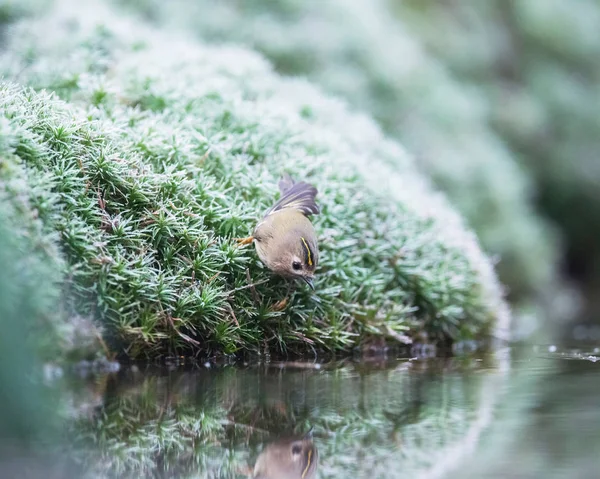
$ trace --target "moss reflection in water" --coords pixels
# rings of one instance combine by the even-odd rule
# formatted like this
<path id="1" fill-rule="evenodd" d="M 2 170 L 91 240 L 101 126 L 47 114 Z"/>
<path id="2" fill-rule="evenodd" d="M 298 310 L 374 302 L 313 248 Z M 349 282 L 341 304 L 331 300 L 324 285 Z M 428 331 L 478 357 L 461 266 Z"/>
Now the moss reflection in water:
<path id="1" fill-rule="evenodd" d="M 503 376 L 488 360 L 437 360 L 423 361 L 404 360 L 387 363 L 332 365 L 295 369 L 263 366 L 241 369 L 233 368 L 180 370 L 149 369 L 142 372 L 134 367 L 86 385 L 86 390 L 96 401 L 96 408 L 81 410 L 70 426 L 69 437 L 76 439 L 68 455 L 92 476 L 134 476 L 239 478 L 250 477 L 256 459 L 265 446 L 280 437 L 314 428 L 314 441 L 319 453 L 319 477 L 390 477 L 390 470 L 432 476 L 449 467 L 466 451 L 488 422 Z"/>

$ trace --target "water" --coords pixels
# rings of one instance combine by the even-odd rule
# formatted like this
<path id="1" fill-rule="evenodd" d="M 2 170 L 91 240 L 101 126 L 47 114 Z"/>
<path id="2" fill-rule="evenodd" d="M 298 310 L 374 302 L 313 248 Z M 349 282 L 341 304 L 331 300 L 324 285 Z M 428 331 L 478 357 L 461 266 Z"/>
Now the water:
<path id="1" fill-rule="evenodd" d="M 39 468 L 28 468 L 29 477 L 162 477 L 242 478 L 249 477 L 260 453 L 271 444 L 267 467 L 280 467 L 277 478 L 394 478 L 398 477 L 523 478 L 599 478 L 600 463 L 600 365 L 591 349 L 566 353 L 545 346 L 518 351 L 510 349 L 458 358 L 408 358 L 322 364 L 296 363 L 230 367 L 210 365 L 193 367 L 123 366 L 119 372 L 85 379 L 62 378 L 66 392 L 60 399 L 64 441 L 49 445 Z M 25 478 L 17 462 L 2 469 Z M 311 473 L 316 461 L 318 465 L 316 476 Z M 301 439 L 312 427 L 312 435 Z"/>
<path id="2" fill-rule="evenodd" d="M 582 352 L 544 352 L 513 362 L 511 373 L 503 391 L 503 398 L 496 408 L 494 420 L 483 437 L 475 454 L 461 472 L 450 477 L 491 479 L 508 477 L 515 478 L 600 478 L 600 365 L 598 352 L 586 347 Z"/>

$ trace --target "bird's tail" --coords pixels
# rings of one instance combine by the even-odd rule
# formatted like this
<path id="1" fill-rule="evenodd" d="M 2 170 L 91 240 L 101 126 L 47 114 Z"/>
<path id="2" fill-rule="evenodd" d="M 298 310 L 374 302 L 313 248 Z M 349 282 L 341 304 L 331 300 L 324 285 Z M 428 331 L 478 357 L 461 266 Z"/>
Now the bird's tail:
<path id="1" fill-rule="evenodd" d="M 278 184 L 282 197 L 289 190 L 293 187 L 296 182 L 294 180 L 288 173 L 284 173 Z"/>

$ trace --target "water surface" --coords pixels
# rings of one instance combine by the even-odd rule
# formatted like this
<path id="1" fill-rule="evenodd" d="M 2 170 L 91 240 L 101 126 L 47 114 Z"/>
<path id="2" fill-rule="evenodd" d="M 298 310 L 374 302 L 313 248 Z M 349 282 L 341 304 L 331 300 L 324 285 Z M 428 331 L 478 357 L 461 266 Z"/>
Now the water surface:
<path id="1" fill-rule="evenodd" d="M 600 365 L 591 349 L 565 354 L 545 346 L 520 350 L 506 349 L 486 354 L 441 358 L 401 358 L 355 362 L 350 360 L 325 364 L 298 363 L 222 366 L 212 364 L 180 366 L 125 365 L 116 373 L 83 378 L 64 377 L 61 413 L 64 419 L 63 442 L 53 445 L 51 457 L 45 459 L 44 477 L 157 477 L 250 478 L 257 457 L 270 444 L 284 444 L 284 438 L 300 437 L 311 429 L 316 458 L 318 454 L 317 478 L 410 478 L 598 477 L 600 450 Z M 300 460 L 297 470 L 310 472 Z"/>

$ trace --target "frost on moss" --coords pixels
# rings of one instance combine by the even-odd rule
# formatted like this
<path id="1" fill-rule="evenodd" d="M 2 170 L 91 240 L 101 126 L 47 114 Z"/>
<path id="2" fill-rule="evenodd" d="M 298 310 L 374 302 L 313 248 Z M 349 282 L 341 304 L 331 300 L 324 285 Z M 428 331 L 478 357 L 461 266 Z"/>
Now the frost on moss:
<path id="1" fill-rule="evenodd" d="M 399 139 L 415 156 L 420 166 L 449 197 L 477 233 L 486 251 L 499 258 L 498 269 L 501 280 L 510 288 L 511 300 L 529 300 L 550 286 L 556 269 L 556 247 L 553 230 L 534 213 L 531 203 L 531 183 L 526 173 L 520 169 L 513 154 L 486 121 L 490 104 L 485 96 L 457 81 L 420 43 L 419 32 L 410 32 L 410 26 L 401 18 L 393 18 L 387 0 L 334 0 L 326 2 L 308 2 L 300 0 L 265 1 L 261 0 L 249 2 L 201 0 L 192 3 L 185 0 L 117 0 L 152 21 L 180 30 L 185 28 L 207 41 L 242 43 L 258 50 L 270 59 L 278 71 L 285 74 L 306 76 L 332 93 L 340 95 L 354 106 L 373 115 L 389 134 Z M 461 51 L 469 55 L 478 45 L 463 45 Z"/>
<path id="2" fill-rule="evenodd" d="M 44 360 L 60 358 L 75 360 L 94 357 L 99 348 L 97 329 L 88 318 L 75 315 L 68 301 L 60 301 L 61 291 L 66 286 L 64 282 L 65 261 L 58 245 L 59 237 L 51 222 L 46 221 L 49 212 L 58 207 L 59 199 L 53 190 L 57 187 L 58 178 L 41 169 L 28 168 L 28 162 L 40 158 L 43 149 L 34 133 L 1 114 L 0 120 L 0 244 L 0 319 L 3 323 L 3 340 L 7 341 L 1 349 L 9 358 L 14 347 L 26 350 Z M 11 93 L 2 87 L 2 95 Z"/>
<path id="3" fill-rule="evenodd" d="M 69 266 L 64 271 L 81 314 L 101 317 L 114 344 L 122 344 L 129 355 L 190 351 L 230 353 L 266 349 L 278 353 L 318 350 L 346 350 L 377 337 L 396 339 L 424 334 L 432 340 L 470 338 L 507 328 L 508 313 L 490 263 L 459 217 L 417 172 L 411 160 L 397 144 L 386 139 L 369 119 L 348 112 L 343 103 L 325 97 L 303 81 L 280 79 L 260 57 L 238 48 L 210 48 L 126 21 L 98 4 L 86 10 L 66 1 L 63 8 L 41 19 L 19 22 L 10 32 L 11 41 L 0 58 L 0 72 L 33 90 L 6 83 L 0 88 L 0 112 L 17 133 L 11 162 L 21 162 L 29 179 L 44 178 L 48 201 L 34 205 L 47 231 L 57 233 Z M 252 248 L 237 248 L 234 238 L 249 234 L 263 211 L 276 199 L 276 181 L 283 171 L 316 184 L 323 213 L 315 219 L 323 256 L 315 293 L 297 286 L 283 312 L 274 307 L 284 296 L 288 285 L 261 266 Z"/>

